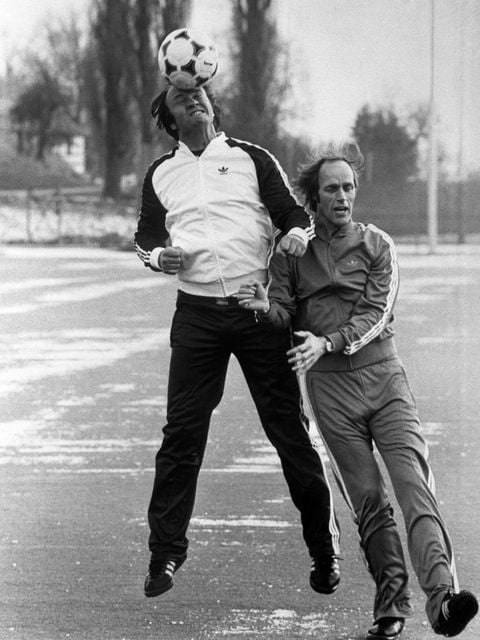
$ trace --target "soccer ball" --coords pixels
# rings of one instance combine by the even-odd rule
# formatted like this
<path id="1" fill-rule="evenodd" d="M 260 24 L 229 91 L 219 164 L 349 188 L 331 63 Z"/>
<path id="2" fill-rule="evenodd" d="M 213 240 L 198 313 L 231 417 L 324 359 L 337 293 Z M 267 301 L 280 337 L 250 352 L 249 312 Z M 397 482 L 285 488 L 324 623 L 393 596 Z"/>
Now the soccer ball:
<path id="1" fill-rule="evenodd" d="M 181 28 L 169 33 L 160 46 L 158 54 L 158 62 L 162 76 L 171 84 L 180 89 L 193 89 L 207 83 L 215 74 L 218 67 L 218 57 L 215 45 L 208 37 L 186 28 Z"/>

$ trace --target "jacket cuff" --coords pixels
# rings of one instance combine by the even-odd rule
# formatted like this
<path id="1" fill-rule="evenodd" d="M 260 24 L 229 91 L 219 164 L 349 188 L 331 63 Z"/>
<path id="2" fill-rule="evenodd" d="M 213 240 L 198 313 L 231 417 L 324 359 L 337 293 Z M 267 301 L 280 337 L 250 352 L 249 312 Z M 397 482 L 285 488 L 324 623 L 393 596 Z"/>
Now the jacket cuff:
<path id="1" fill-rule="evenodd" d="M 342 352 L 346 345 L 346 342 L 343 336 L 340 332 L 334 332 L 334 333 L 323 336 L 328 339 L 332 343 L 333 347 L 333 352 Z"/>
<path id="2" fill-rule="evenodd" d="M 149 259 L 150 266 L 153 270 L 158 271 L 162 271 L 161 267 L 160 266 L 160 261 L 159 263 L 161 253 L 164 251 L 164 247 L 156 247 L 151 251 Z"/>
<path id="3" fill-rule="evenodd" d="M 305 229 L 304 229 L 300 227 L 294 227 L 288 231 L 287 235 L 294 235 L 300 238 L 304 244 L 305 248 L 307 246 L 309 241 L 309 237 Z"/>

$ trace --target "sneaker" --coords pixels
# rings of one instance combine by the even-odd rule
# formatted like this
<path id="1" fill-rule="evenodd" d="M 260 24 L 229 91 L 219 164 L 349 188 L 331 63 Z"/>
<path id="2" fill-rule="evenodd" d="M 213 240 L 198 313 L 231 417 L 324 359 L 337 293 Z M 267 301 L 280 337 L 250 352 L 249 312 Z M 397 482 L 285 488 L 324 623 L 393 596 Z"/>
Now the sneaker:
<path id="1" fill-rule="evenodd" d="M 404 627 L 404 618 L 386 617 L 380 619 L 373 627 L 368 630 L 366 638 L 369 640 L 393 640 L 400 637 Z"/>
<path id="2" fill-rule="evenodd" d="M 478 602 L 475 596 L 469 591 L 463 590 L 458 593 L 454 593 L 449 591 L 442 602 L 438 625 L 434 632 L 445 637 L 452 637 L 461 633 L 466 626 L 478 612 Z"/>
<path id="3" fill-rule="evenodd" d="M 186 556 L 179 558 L 174 558 L 162 557 L 152 558 L 150 563 L 149 570 L 145 580 L 144 591 L 146 597 L 154 597 L 162 594 L 173 587 L 173 575 L 181 566 L 186 561 Z"/>
<path id="4" fill-rule="evenodd" d="M 310 576 L 310 585 L 313 590 L 319 593 L 326 594 L 332 594 L 337 588 L 340 581 L 340 570 L 337 556 L 333 555 L 321 555 L 312 557 Z"/>

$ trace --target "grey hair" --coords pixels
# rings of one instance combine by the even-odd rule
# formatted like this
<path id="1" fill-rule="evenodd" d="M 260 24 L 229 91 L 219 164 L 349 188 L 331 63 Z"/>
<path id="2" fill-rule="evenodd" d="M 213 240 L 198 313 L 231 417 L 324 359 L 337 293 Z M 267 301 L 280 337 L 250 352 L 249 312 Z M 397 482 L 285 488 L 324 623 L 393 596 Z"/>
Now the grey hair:
<path id="1" fill-rule="evenodd" d="M 355 141 L 345 141 L 338 143 L 330 142 L 313 155 L 311 161 L 301 166 L 298 177 L 295 182 L 296 187 L 304 197 L 306 205 L 313 211 L 317 210 L 319 183 L 319 171 L 321 167 L 325 162 L 344 161 L 351 167 L 354 177 L 354 181 L 355 187 L 358 187 L 358 178 L 364 167 L 364 157 Z"/>

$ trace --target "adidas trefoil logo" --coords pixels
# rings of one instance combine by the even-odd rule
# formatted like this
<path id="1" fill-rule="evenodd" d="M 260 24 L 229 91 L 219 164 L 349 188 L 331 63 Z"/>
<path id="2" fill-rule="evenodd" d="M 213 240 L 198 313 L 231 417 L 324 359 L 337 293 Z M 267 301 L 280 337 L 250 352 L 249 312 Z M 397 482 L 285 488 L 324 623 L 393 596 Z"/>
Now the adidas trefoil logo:
<path id="1" fill-rule="evenodd" d="M 218 167 L 218 171 L 220 175 L 226 175 L 228 172 L 228 167 L 223 166 L 219 168 Z"/>

